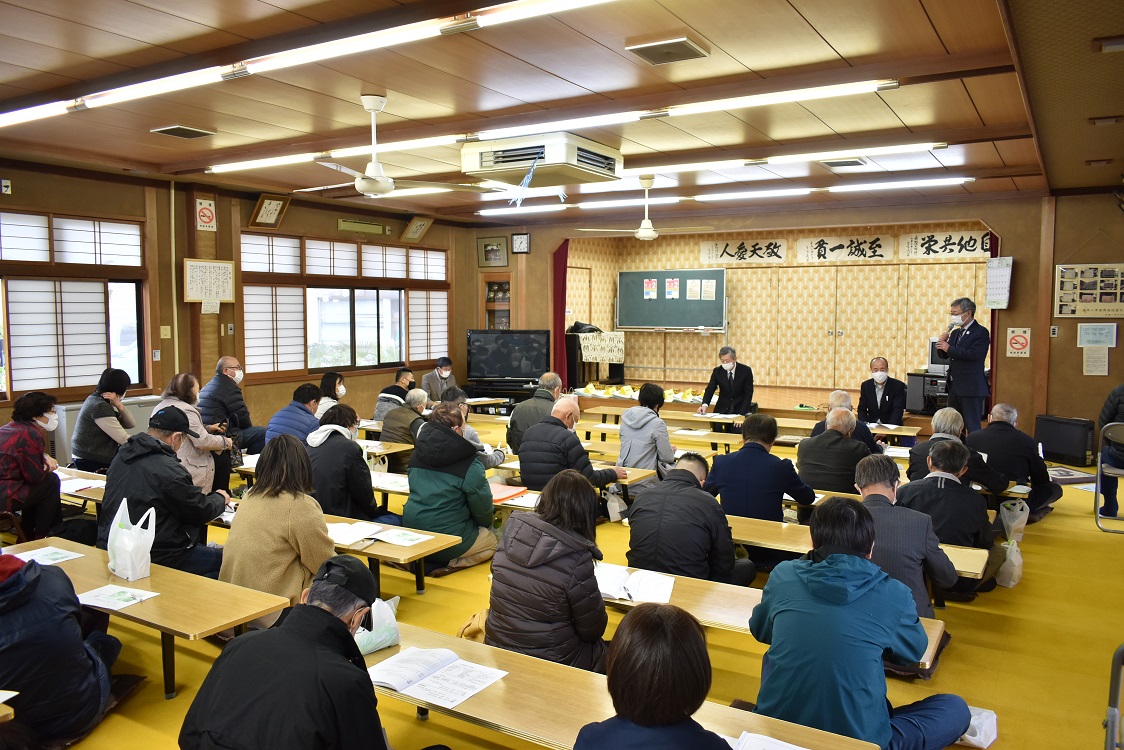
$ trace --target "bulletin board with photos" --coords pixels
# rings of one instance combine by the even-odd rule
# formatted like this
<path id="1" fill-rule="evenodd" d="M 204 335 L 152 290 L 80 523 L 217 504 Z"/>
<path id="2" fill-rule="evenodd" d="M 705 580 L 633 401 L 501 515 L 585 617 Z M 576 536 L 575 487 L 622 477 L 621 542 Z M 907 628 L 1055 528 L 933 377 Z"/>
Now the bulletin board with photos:
<path id="1" fill-rule="evenodd" d="M 1124 318 L 1124 264 L 1064 264 L 1056 266 L 1054 317 Z"/>

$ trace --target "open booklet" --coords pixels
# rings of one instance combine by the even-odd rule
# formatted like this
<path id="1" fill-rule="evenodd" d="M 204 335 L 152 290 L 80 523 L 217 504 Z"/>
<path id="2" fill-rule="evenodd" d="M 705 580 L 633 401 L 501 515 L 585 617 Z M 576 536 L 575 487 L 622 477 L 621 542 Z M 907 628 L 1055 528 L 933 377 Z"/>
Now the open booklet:
<path id="1" fill-rule="evenodd" d="M 602 597 L 637 602 L 652 602 L 665 604 L 669 603 L 674 584 L 674 577 L 646 570 L 637 570 L 630 573 L 626 567 L 598 562 L 595 567 L 595 575 Z"/>
<path id="2" fill-rule="evenodd" d="M 722 736 L 733 750 L 805 750 L 805 748 L 766 736 L 743 731 L 740 737 L 736 739 L 731 737 Z"/>
<path id="3" fill-rule="evenodd" d="M 354 544 L 363 539 L 372 538 L 382 530 L 382 526 L 369 522 L 356 522 L 352 523 L 327 523 L 327 530 L 334 543 L 345 546 Z"/>
<path id="4" fill-rule="evenodd" d="M 422 649 L 410 647 L 368 669 L 373 684 L 391 689 L 423 701 L 447 708 L 452 708 L 505 676 L 507 672 L 462 660 L 450 649 Z"/>

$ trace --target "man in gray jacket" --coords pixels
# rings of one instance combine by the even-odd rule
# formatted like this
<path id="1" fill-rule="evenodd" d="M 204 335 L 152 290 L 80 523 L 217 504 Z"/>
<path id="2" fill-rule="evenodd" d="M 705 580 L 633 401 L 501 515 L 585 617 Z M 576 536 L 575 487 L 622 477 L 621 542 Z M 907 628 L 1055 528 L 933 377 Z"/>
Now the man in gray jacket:
<path id="1" fill-rule="evenodd" d="M 517 404 L 511 413 L 506 438 L 512 453 L 518 454 L 523 435 L 528 428 L 538 423 L 550 414 L 555 402 L 561 394 L 562 382 L 558 373 L 546 372 L 540 376 L 537 390 L 531 398 Z"/>

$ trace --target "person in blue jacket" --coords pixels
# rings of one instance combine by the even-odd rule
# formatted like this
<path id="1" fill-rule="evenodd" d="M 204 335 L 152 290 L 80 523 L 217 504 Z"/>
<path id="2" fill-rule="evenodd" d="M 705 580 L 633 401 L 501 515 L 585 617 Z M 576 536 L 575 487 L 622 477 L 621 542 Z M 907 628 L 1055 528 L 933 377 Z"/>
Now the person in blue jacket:
<path id="1" fill-rule="evenodd" d="M 314 384 L 308 383 L 299 386 L 294 390 L 292 402 L 272 416 L 266 429 L 265 443 L 281 434 L 289 434 L 304 443 L 309 434 L 320 427 L 319 419 L 315 416 L 322 394 L 320 387 Z"/>
<path id="2" fill-rule="evenodd" d="M 607 685 L 617 715 L 607 720 L 589 724 L 581 728 L 573 750 L 683 750 L 729 750 L 729 745 L 721 736 L 704 728 L 690 717 L 703 705 L 711 684 L 711 666 L 702 626 L 692 615 L 673 605 L 645 603 L 630 611 L 623 619 L 610 644 L 607 657 Z"/>
<path id="3" fill-rule="evenodd" d="M 748 624 L 755 639 L 770 646 L 763 658 L 762 677 L 756 713 L 873 743 L 885 750 L 936 750 L 952 744 L 968 729 L 972 717 L 965 701 L 957 695 L 939 694 L 893 709 L 887 700 L 883 655 L 904 664 L 917 663 L 926 651 L 927 637 L 909 588 L 889 576 L 869 560 L 875 541 L 875 526 L 869 511 L 855 499 L 834 497 L 819 503 L 811 517 L 812 552 L 804 559 L 783 562 L 775 567 Z"/>

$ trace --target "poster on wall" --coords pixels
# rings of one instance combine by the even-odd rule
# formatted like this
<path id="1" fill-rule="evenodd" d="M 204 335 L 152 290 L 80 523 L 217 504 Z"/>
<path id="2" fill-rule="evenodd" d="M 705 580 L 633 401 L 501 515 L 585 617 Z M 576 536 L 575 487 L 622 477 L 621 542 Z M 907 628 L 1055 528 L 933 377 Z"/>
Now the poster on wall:
<path id="1" fill-rule="evenodd" d="M 679 293 L 680 281 L 678 278 L 669 278 L 665 280 L 665 299 L 679 299 L 680 295 Z"/>
<path id="2" fill-rule="evenodd" d="M 1121 285 L 1121 278 L 1124 273 L 1124 264 L 1064 264 L 1055 267 L 1054 316 L 1062 317 L 1124 318 L 1124 289 Z"/>
<path id="3" fill-rule="evenodd" d="M 657 279 L 644 279 L 643 290 L 643 297 L 645 300 L 652 299 L 658 299 L 658 284 Z"/>
<path id="4" fill-rule="evenodd" d="M 798 239 L 796 245 L 797 258 L 800 263 L 886 261 L 894 258 L 894 238 L 879 236 L 823 236 Z"/>
<path id="5" fill-rule="evenodd" d="M 700 261 L 704 264 L 733 263 L 784 263 L 787 252 L 787 241 L 779 238 L 732 241 L 705 241 L 700 244 Z"/>

